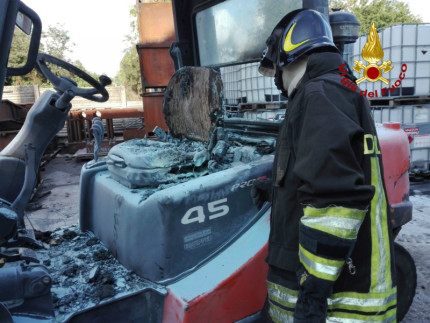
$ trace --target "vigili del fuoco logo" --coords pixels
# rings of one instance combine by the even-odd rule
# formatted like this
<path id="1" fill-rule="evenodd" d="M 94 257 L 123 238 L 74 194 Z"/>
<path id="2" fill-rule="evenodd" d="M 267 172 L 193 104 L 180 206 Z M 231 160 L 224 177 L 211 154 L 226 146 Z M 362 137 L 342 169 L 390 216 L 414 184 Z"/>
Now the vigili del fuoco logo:
<path id="1" fill-rule="evenodd" d="M 349 88 L 353 91 L 356 92 L 358 88 L 357 84 L 365 80 L 371 82 L 381 81 L 389 86 L 381 89 L 381 93 L 378 94 L 378 89 L 373 92 L 369 92 L 366 90 L 360 91 L 360 95 L 364 96 L 373 97 L 384 96 L 388 94 L 388 91 L 392 92 L 397 88 L 401 86 L 401 82 L 405 77 L 405 73 L 407 69 L 407 65 L 402 63 L 400 75 L 393 85 L 390 86 L 388 79 L 383 76 L 383 74 L 387 73 L 395 67 L 391 65 L 391 60 L 384 61 L 378 65 L 378 63 L 383 59 L 384 54 L 376 28 L 374 23 L 372 23 L 367 41 L 362 50 L 361 57 L 369 64 L 365 65 L 362 61 L 353 60 L 355 65 L 351 68 L 362 76 L 357 79 L 355 83 L 346 77 L 347 70 L 346 69 L 346 62 L 338 68 L 342 73 L 341 83 Z"/>

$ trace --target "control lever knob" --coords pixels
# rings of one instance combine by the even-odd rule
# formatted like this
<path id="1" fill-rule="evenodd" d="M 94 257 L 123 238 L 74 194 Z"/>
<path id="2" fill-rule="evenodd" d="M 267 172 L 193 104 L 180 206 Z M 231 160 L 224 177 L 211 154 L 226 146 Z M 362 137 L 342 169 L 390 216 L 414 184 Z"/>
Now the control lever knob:
<path id="1" fill-rule="evenodd" d="M 112 82 L 111 80 L 108 76 L 104 75 L 101 75 L 99 78 L 100 84 L 104 87 L 109 85 L 113 83 Z"/>
<path id="2" fill-rule="evenodd" d="M 70 105 L 70 101 L 75 97 L 75 93 L 71 90 L 68 90 L 64 92 L 56 102 L 55 105 L 55 107 L 61 110 L 63 110 L 69 107 Z"/>

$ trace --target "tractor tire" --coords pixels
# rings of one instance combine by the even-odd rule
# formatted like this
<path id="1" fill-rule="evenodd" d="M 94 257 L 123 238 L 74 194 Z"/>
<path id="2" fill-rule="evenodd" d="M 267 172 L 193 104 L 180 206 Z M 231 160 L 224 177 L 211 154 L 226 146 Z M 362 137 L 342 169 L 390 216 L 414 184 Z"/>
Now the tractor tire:
<path id="1" fill-rule="evenodd" d="M 400 322 L 404 318 L 408 311 L 411 305 L 416 292 L 417 280 L 416 266 L 412 257 L 407 250 L 398 243 L 394 243 L 395 263 L 397 274 L 397 321 Z"/>

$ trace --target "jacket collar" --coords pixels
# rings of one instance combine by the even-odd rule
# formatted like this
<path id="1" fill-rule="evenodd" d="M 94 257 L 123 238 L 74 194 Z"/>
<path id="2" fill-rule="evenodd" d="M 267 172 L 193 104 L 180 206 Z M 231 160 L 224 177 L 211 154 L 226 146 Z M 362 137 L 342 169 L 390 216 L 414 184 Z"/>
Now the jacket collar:
<path id="1" fill-rule="evenodd" d="M 289 97 L 289 99 L 292 99 L 300 88 L 308 81 L 326 73 L 331 72 L 339 71 L 340 66 L 345 63 L 342 56 L 338 53 L 334 52 L 320 52 L 318 53 L 314 53 L 310 55 L 308 61 L 306 71 L 300 83 Z"/>
<path id="2" fill-rule="evenodd" d="M 315 53 L 310 55 L 308 61 L 306 73 L 309 77 L 309 79 L 312 79 L 329 72 L 335 70 L 339 70 L 339 68 L 344 62 L 343 58 L 339 53 L 331 52 L 323 52 L 319 53 Z"/>

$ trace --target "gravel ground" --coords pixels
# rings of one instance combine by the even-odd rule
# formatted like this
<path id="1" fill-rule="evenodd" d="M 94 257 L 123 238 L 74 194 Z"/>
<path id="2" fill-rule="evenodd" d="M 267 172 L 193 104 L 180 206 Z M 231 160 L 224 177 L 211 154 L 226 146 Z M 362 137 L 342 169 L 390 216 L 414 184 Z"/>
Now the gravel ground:
<path id="1" fill-rule="evenodd" d="M 409 311 L 402 322 L 409 323 L 419 323 L 430 322 L 430 235 L 430 197 L 417 195 L 409 197 L 414 206 L 413 213 L 413 217 L 412 221 L 405 225 L 400 232 L 396 240 L 400 244 L 407 249 L 414 259 L 417 270 L 417 282 L 416 295 Z"/>
<path id="2" fill-rule="evenodd" d="M 77 224 L 79 216 L 79 174 L 84 162 L 78 162 L 68 156 L 58 156 L 45 166 L 45 170 L 41 172 L 42 182 L 38 190 L 36 197 L 30 206 L 26 216 L 27 227 L 32 227 L 41 231 L 54 231 L 52 238 L 63 246 L 60 250 L 65 253 L 69 249 L 86 248 L 86 252 L 77 252 L 82 254 L 74 266 L 67 263 L 70 255 L 66 254 L 60 262 L 51 261 L 51 268 L 58 266 L 62 269 L 57 271 L 58 275 L 53 275 L 54 282 L 53 291 L 57 313 L 61 318 L 68 312 L 84 306 L 81 300 L 85 300 L 89 304 L 94 304 L 113 295 L 131 290 L 133 286 L 141 286 L 142 282 L 137 277 L 120 266 L 124 270 L 116 272 L 113 277 L 107 274 L 117 265 L 116 260 L 109 255 L 104 260 L 97 257 L 103 255 L 105 249 L 97 240 L 86 234 L 81 234 L 77 228 Z M 417 270 L 417 285 L 415 298 L 408 313 L 402 322 L 407 323 L 413 323 L 430 322 L 430 197 L 426 195 L 417 195 L 409 197 L 414 205 L 413 220 L 403 227 L 396 241 L 408 250 L 414 259 Z M 81 281 L 89 286 L 85 289 L 79 292 L 70 293 L 59 286 L 65 281 L 70 287 L 74 282 Z M 50 250 L 43 252 L 41 258 L 46 261 L 53 256 L 57 247 L 53 246 Z M 70 232 L 65 230 L 65 226 L 70 226 Z M 95 273 L 97 278 L 91 277 Z M 74 236 L 70 238 L 69 232 Z"/>

